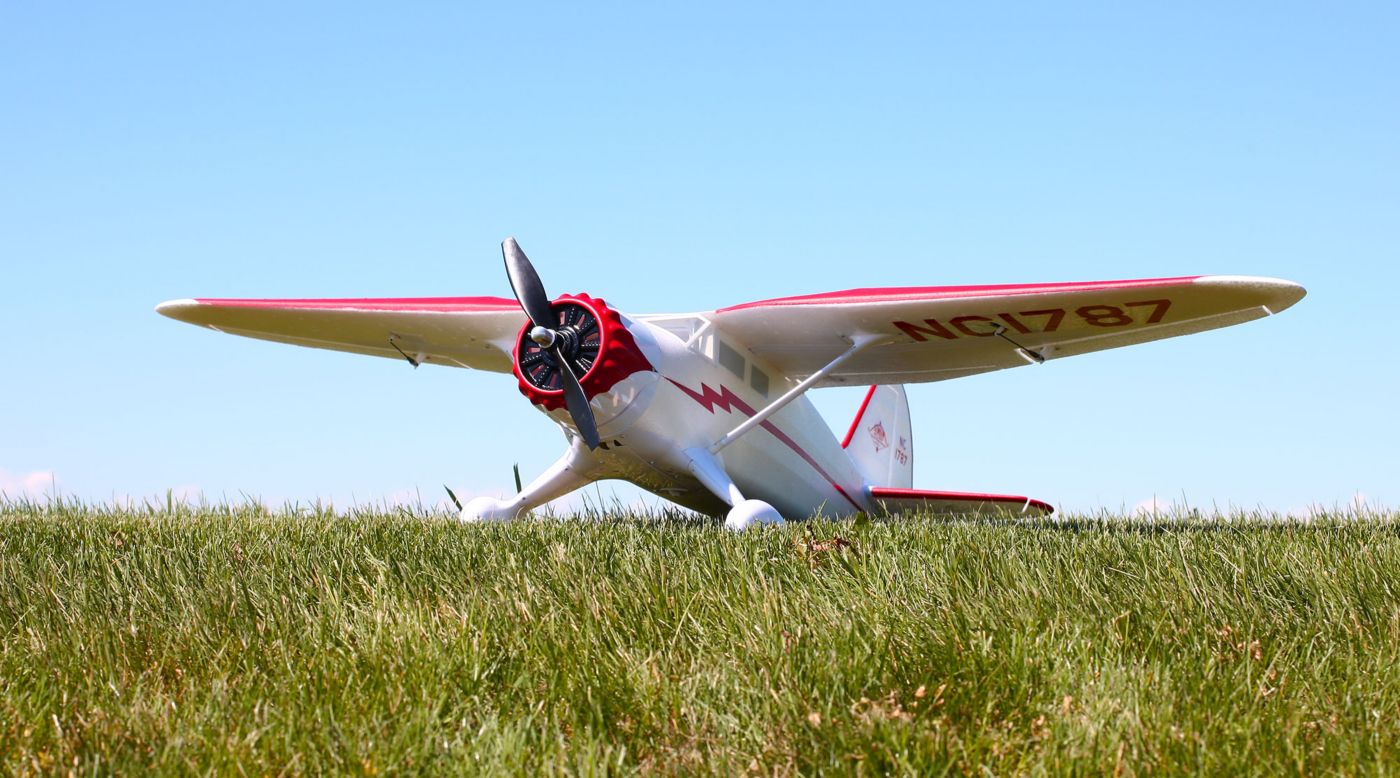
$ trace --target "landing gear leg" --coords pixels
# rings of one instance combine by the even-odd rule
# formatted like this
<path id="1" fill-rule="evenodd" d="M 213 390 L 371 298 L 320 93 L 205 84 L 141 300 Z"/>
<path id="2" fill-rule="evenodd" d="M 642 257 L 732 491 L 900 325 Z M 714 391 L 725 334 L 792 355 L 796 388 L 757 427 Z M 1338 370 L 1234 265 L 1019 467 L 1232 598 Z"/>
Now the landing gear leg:
<path id="1" fill-rule="evenodd" d="M 785 523 L 782 517 L 773 506 L 762 500 L 745 498 L 729 476 L 716 455 L 704 449 L 689 449 L 684 452 L 687 457 L 690 471 L 709 489 L 717 496 L 731 506 L 725 521 L 725 527 L 733 531 L 741 532 L 755 525 L 781 525 Z"/>
<path id="2" fill-rule="evenodd" d="M 512 499 L 504 500 L 483 496 L 472 499 L 463 507 L 460 517 L 463 522 L 509 521 L 526 512 L 569 493 L 596 480 L 589 474 L 593 469 L 589 451 L 579 438 L 573 437 L 567 452 L 542 474 L 529 484 Z"/>

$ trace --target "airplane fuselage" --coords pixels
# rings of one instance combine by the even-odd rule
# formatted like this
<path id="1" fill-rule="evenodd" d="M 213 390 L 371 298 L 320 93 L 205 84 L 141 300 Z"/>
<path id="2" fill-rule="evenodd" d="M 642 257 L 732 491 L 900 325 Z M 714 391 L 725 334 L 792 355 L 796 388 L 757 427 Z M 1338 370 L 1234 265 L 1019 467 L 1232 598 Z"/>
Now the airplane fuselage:
<path id="1" fill-rule="evenodd" d="M 782 394 L 791 384 L 766 372 L 749 357 L 730 347 L 724 365 L 714 356 L 722 348 L 716 334 L 685 340 L 664 327 L 624 317 L 623 322 L 654 370 L 635 373 L 592 401 L 602 445 L 582 457 L 591 478 L 620 478 L 685 507 L 710 515 L 723 514 L 730 505 L 692 473 L 693 452 L 702 452 Z M 846 516 L 871 509 L 866 484 L 813 404 L 803 394 L 715 454 L 744 497 L 766 501 L 785 516 Z M 572 436 L 575 432 L 569 414 L 562 409 L 546 412 Z"/>

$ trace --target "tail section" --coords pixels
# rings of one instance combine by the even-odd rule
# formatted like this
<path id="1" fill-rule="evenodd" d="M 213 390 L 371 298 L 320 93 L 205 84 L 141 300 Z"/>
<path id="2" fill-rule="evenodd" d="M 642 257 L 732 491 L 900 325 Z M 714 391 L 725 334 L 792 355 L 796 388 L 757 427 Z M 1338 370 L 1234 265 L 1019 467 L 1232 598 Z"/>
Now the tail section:
<path id="1" fill-rule="evenodd" d="M 908 401 L 903 387 L 898 385 L 871 386 L 842 444 L 856 468 L 869 485 L 907 489 L 912 488 L 913 461 L 911 424 Z"/>
<path id="2" fill-rule="evenodd" d="M 1051 515 L 1055 510 L 1048 503 L 1022 496 L 919 490 L 912 488 L 913 456 L 909 405 L 903 387 L 898 385 L 871 386 L 842 444 L 855 467 L 865 480 L 872 502 L 886 513 L 924 513 L 942 515 Z"/>

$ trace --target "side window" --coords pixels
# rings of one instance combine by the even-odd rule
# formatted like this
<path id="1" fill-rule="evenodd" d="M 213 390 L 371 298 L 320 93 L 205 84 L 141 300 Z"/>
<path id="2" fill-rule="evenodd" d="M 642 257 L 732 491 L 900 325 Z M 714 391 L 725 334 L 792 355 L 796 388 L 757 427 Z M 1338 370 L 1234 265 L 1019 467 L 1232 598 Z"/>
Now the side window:
<path id="1" fill-rule="evenodd" d="M 750 365 L 750 384 L 752 388 L 765 398 L 768 396 L 769 384 L 769 379 L 767 375 L 755 365 Z"/>
<path id="2" fill-rule="evenodd" d="M 718 342 L 718 360 L 720 364 L 741 379 L 744 377 L 745 361 L 742 355 L 736 350 L 720 339 Z"/>

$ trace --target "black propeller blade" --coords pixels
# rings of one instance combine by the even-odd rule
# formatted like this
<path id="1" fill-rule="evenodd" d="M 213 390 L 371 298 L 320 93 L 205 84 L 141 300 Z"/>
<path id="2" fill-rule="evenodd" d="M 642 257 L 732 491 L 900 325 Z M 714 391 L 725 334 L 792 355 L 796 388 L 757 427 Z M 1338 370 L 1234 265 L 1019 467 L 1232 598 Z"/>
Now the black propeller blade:
<path id="1" fill-rule="evenodd" d="M 517 299 L 534 325 L 552 330 L 558 326 L 553 313 L 549 298 L 537 273 L 530 262 L 513 237 L 509 237 L 502 244 L 503 255 L 510 284 Z"/>
<path id="2" fill-rule="evenodd" d="M 595 420 L 587 397 L 569 363 L 559 351 L 559 346 L 557 345 L 552 349 L 562 368 L 563 386 L 568 410 L 585 442 L 591 450 L 599 447 L 600 439 Z"/>
<path id="3" fill-rule="evenodd" d="M 562 373 L 562 385 L 568 410 L 579 432 L 590 449 L 596 449 L 600 442 L 596 424 L 588 399 L 572 367 L 561 350 L 557 330 L 559 325 L 548 296 L 536 271 L 513 237 L 509 237 L 502 244 L 503 256 L 509 280 L 515 295 L 534 327 L 529 337 L 541 346 L 548 349 Z"/>

